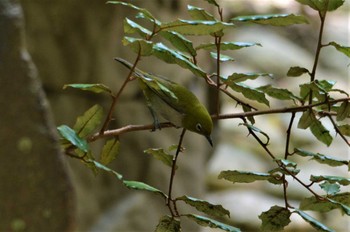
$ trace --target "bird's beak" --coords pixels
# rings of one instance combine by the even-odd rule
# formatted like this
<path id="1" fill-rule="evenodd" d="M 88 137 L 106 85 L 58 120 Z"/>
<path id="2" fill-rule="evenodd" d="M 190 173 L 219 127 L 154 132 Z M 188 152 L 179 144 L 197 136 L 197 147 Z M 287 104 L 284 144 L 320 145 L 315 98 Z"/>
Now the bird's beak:
<path id="1" fill-rule="evenodd" d="M 205 136 L 208 141 L 213 148 L 213 143 L 211 138 L 210 135 L 206 135 L 208 136 Z"/>

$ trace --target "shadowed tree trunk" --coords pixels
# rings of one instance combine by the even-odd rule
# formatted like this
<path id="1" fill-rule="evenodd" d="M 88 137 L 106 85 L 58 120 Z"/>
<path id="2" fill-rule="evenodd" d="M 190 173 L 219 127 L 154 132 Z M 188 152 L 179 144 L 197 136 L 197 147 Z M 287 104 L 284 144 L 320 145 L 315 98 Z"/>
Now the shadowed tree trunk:
<path id="1" fill-rule="evenodd" d="M 51 119 L 46 98 L 42 90 L 36 69 L 25 46 L 23 35 L 22 9 L 16 0 L 0 0 L 0 105 L 1 109 L 0 118 L 0 155 L 1 159 L 0 168 L 0 231 L 73 231 L 75 222 L 74 196 L 67 170 L 58 146 L 58 142 Z"/>

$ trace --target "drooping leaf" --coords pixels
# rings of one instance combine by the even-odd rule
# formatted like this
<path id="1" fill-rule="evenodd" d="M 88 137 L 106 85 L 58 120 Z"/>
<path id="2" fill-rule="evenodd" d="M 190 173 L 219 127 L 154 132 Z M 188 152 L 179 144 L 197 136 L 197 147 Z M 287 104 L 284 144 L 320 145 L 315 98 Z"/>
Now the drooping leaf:
<path id="1" fill-rule="evenodd" d="M 315 10 L 322 12 L 335 10 L 341 6 L 342 6 L 345 1 L 346 0 L 296 0 L 300 3 L 309 6 Z"/>
<path id="2" fill-rule="evenodd" d="M 300 76 L 305 73 L 309 73 L 308 69 L 301 67 L 296 66 L 292 67 L 288 70 L 287 75 L 287 76 L 292 77 L 296 77 Z"/>
<path id="3" fill-rule="evenodd" d="M 203 216 L 192 214 L 187 214 L 183 216 L 185 216 L 190 219 L 194 221 L 199 225 L 212 228 L 217 228 L 225 231 L 232 232 L 238 232 L 242 231 L 238 228 L 222 223 L 213 219 L 208 218 Z"/>
<path id="4" fill-rule="evenodd" d="M 158 43 L 153 46 L 153 52 L 156 57 L 166 62 L 167 63 L 175 63 L 182 67 L 190 70 L 194 75 L 206 78 L 206 73 L 197 66 L 184 57 L 181 53 L 168 48 L 164 44 L 160 43 Z"/>
<path id="5" fill-rule="evenodd" d="M 86 161 L 94 165 L 94 167 L 95 167 L 102 170 L 110 173 L 117 177 L 117 179 L 122 180 L 122 175 L 115 171 L 98 162 L 94 160 L 90 160 L 92 159 Z"/>
<path id="6" fill-rule="evenodd" d="M 337 121 L 341 121 L 349 117 L 350 115 L 350 102 L 348 101 L 343 101 L 337 111 L 336 121 L 337 119 Z"/>
<path id="7" fill-rule="evenodd" d="M 350 125 L 348 124 L 344 124 L 346 125 L 342 125 L 338 126 L 338 130 L 344 135 L 346 136 L 350 136 Z"/>
<path id="8" fill-rule="evenodd" d="M 129 189 L 143 190 L 159 194 L 165 198 L 167 198 L 167 195 L 160 190 L 145 183 L 137 181 L 132 181 L 124 180 L 123 183 L 126 187 L 131 188 Z"/>
<path id="9" fill-rule="evenodd" d="M 103 116 L 103 108 L 99 105 L 96 104 L 87 110 L 83 115 L 78 117 L 73 128 L 73 130 L 77 133 L 79 137 L 83 138 L 85 137 L 95 130 L 100 124 L 102 120 Z"/>
<path id="10" fill-rule="evenodd" d="M 231 57 L 226 55 L 220 54 L 220 59 L 219 59 L 221 62 L 234 61 L 234 58 Z M 210 56 L 216 60 L 218 59 L 217 53 L 215 52 L 210 52 Z"/>
<path id="11" fill-rule="evenodd" d="M 192 19 L 195 20 L 213 21 L 216 21 L 215 17 L 211 14 L 202 8 L 197 7 L 189 5 L 188 4 L 187 9 Z"/>
<path id="12" fill-rule="evenodd" d="M 222 78 L 223 82 L 229 86 L 234 91 L 242 93 L 246 98 L 262 103 L 268 106 L 269 106 L 269 102 L 266 98 L 264 93 L 261 91 L 247 85 L 241 82 L 237 83 L 234 82 L 229 79 Z"/>
<path id="13" fill-rule="evenodd" d="M 100 162 L 104 165 L 106 165 L 113 161 L 117 156 L 119 152 L 120 144 L 119 140 L 115 138 L 108 140 L 103 147 L 102 150 L 100 157 Z"/>
<path id="14" fill-rule="evenodd" d="M 334 81 L 322 80 L 316 80 L 314 81 L 309 83 L 301 84 L 300 87 L 300 96 L 302 99 L 306 99 L 310 94 L 312 92 L 314 97 L 315 97 L 321 102 L 326 100 L 326 97 L 329 91 L 331 91 L 335 83 Z"/>
<path id="15" fill-rule="evenodd" d="M 291 100 L 298 99 L 298 97 L 296 96 L 291 92 L 287 89 L 282 89 L 273 87 L 270 85 L 266 85 L 258 88 L 257 89 L 262 91 L 271 97 L 281 100 Z"/>
<path id="16" fill-rule="evenodd" d="M 199 211 L 211 216 L 217 217 L 221 217 L 226 216 L 224 215 L 230 216 L 230 212 L 224 208 L 220 205 L 215 205 L 203 200 L 187 196 L 184 196 L 176 198 L 176 200 L 180 200 L 185 202 L 187 204 L 194 207 Z"/>
<path id="17" fill-rule="evenodd" d="M 75 149 L 74 152 L 76 154 L 84 161 L 82 163 L 88 168 L 92 171 L 95 176 L 99 173 L 99 169 L 95 164 L 95 158 L 91 150 L 90 150 L 87 152 L 85 152 L 79 149 Z"/>
<path id="18" fill-rule="evenodd" d="M 227 81 L 238 82 L 242 82 L 248 80 L 254 80 L 260 77 L 266 76 L 272 78 L 273 76 L 272 74 L 268 73 L 234 73 L 232 74 L 226 78 Z"/>
<path id="19" fill-rule="evenodd" d="M 195 56 L 197 55 L 196 51 L 193 47 L 193 46 L 192 42 L 180 34 L 176 32 L 172 31 L 162 31 L 161 30 L 160 35 L 167 40 L 177 49 L 182 52 L 185 52 L 191 55 L 191 56 Z"/>
<path id="20" fill-rule="evenodd" d="M 169 154 L 161 148 L 156 148 L 158 149 L 153 148 L 149 148 L 149 149 L 144 150 L 144 153 L 152 155 L 155 158 L 159 160 L 165 164 L 166 165 L 170 167 L 172 167 L 173 161 L 173 156 Z"/>
<path id="21" fill-rule="evenodd" d="M 322 142 L 328 146 L 331 144 L 333 139 L 329 132 L 322 124 L 319 120 L 313 120 L 312 125 L 311 123 L 310 129 L 312 133 L 318 140 Z"/>
<path id="22" fill-rule="evenodd" d="M 334 176 L 322 175 L 318 176 L 312 175 L 311 174 L 310 181 L 315 182 L 328 181 L 330 183 L 337 183 L 345 186 L 350 184 L 350 178 L 341 177 L 339 176 Z"/>
<path id="23" fill-rule="evenodd" d="M 143 8 L 141 8 L 129 3 L 121 1 L 107 1 L 107 4 L 117 4 L 129 7 L 137 11 L 143 15 L 143 17 L 144 17 L 159 25 L 160 23 L 149 11 Z"/>
<path id="24" fill-rule="evenodd" d="M 229 181 L 233 183 L 252 183 L 250 182 L 265 180 L 271 182 L 269 183 L 278 184 L 282 184 L 282 180 L 281 180 L 279 175 L 272 175 L 268 173 L 253 172 L 243 171 L 232 170 L 229 170 L 225 171 L 221 171 L 218 177 L 220 179 L 224 179 Z"/>
<path id="25" fill-rule="evenodd" d="M 276 205 L 271 207 L 268 211 L 266 211 L 259 215 L 259 219 L 260 218 L 262 222 L 261 229 L 263 231 L 280 231 L 291 222 L 290 218 L 291 212 L 287 209 L 283 207 L 277 206 Z"/>
<path id="26" fill-rule="evenodd" d="M 240 42 L 223 42 L 219 44 L 220 46 L 220 50 L 236 50 L 248 47 L 255 46 L 262 46 L 262 45 L 258 43 Z M 203 49 L 206 50 L 215 50 L 217 49 L 217 45 L 214 43 L 206 43 L 200 45 L 195 48 L 197 50 Z"/>
<path id="27" fill-rule="evenodd" d="M 350 58 L 350 47 L 346 46 L 339 45 L 339 44 L 333 41 L 333 42 L 328 43 L 336 48 L 336 50 L 337 50 L 342 53 L 346 55 L 346 56 Z"/>
<path id="28" fill-rule="evenodd" d="M 294 212 L 298 214 L 307 222 L 318 231 L 329 232 L 335 232 L 335 231 L 329 228 L 320 222 L 316 219 L 312 217 L 304 212 L 298 209 L 295 209 Z"/>
<path id="29" fill-rule="evenodd" d="M 89 151 L 89 146 L 86 140 L 82 138 L 80 138 L 76 132 L 72 129 L 66 125 L 62 125 L 58 127 L 57 128 L 57 129 L 60 135 L 69 142 L 80 150 L 86 153 Z"/>
<path id="30" fill-rule="evenodd" d="M 77 89 L 79 89 L 96 93 L 106 93 L 110 95 L 112 95 L 112 91 L 106 86 L 102 84 L 67 84 L 63 86 L 63 89 L 65 89 L 69 87 Z"/>
<path id="31" fill-rule="evenodd" d="M 300 209 L 303 210 L 308 210 L 322 212 L 328 212 L 335 209 L 339 209 L 341 210 L 348 215 L 350 215 L 350 209 L 349 211 L 350 201 L 350 193 L 348 192 L 344 192 L 346 193 L 341 193 L 330 196 L 326 196 L 328 197 L 324 200 L 320 200 L 314 196 L 307 198 L 303 199 L 300 203 Z"/>
<path id="32" fill-rule="evenodd" d="M 322 188 L 320 189 L 323 189 L 326 193 L 328 195 L 334 195 L 340 192 L 340 185 L 335 183 L 331 183 L 327 181 L 324 182 L 318 185 Z"/>
<path id="33" fill-rule="evenodd" d="M 153 33 L 151 31 L 145 28 L 133 21 L 127 18 L 125 18 L 124 21 L 124 33 L 129 34 L 137 33 L 138 34 L 144 38 L 145 38 Z"/>
<path id="34" fill-rule="evenodd" d="M 246 112 L 251 112 L 252 110 L 252 108 L 248 106 L 244 105 L 242 105 L 243 111 Z M 253 126 L 255 124 L 255 120 L 253 116 L 248 116 L 247 118 L 250 122 Z"/>
<path id="35" fill-rule="evenodd" d="M 308 23 L 307 19 L 303 16 L 296 15 L 292 14 L 270 14 L 266 15 L 260 15 L 240 16 L 230 19 L 233 21 L 250 22 L 267 25 L 278 26 L 287 26 L 295 24 L 299 24 Z"/>
<path id="36" fill-rule="evenodd" d="M 304 112 L 303 113 L 300 119 L 299 118 L 298 127 L 300 129 L 306 129 L 311 126 L 312 122 L 317 119 L 315 117 L 315 116 L 312 110 L 308 110 Z"/>
<path id="37" fill-rule="evenodd" d="M 127 46 L 134 52 L 141 55 L 142 56 L 149 56 L 152 54 L 153 50 L 153 43 L 150 41 L 149 41 L 142 39 L 130 37 L 125 36 L 122 41 L 124 46 Z"/>
<path id="38" fill-rule="evenodd" d="M 171 217 L 167 215 L 161 217 L 159 223 L 156 228 L 155 231 L 156 232 L 180 232 L 181 230 L 180 222 L 178 219 Z"/>
<path id="39" fill-rule="evenodd" d="M 318 162 L 322 164 L 326 164 L 333 167 L 345 165 L 347 166 L 349 163 L 349 161 L 335 158 L 323 154 L 317 153 L 313 153 L 299 148 L 295 148 L 295 153 L 301 156 L 305 157 L 309 157 Z"/>
<path id="40" fill-rule="evenodd" d="M 198 35 L 196 36 L 205 35 L 209 35 L 215 33 L 217 33 L 225 29 L 233 26 L 233 24 L 232 23 L 228 23 L 217 21 L 212 21 L 192 20 L 178 20 L 171 22 L 162 24 L 160 29 L 162 30 L 171 31 L 175 31 L 181 34 L 186 35 Z"/>
<path id="41" fill-rule="evenodd" d="M 265 144 L 268 144 L 270 140 L 270 139 L 267 133 L 264 132 L 258 128 L 252 125 L 245 123 L 241 123 L 238 125 L 243 125 L 247 127 L 247 128 L 251 130 L 259 133 L 265 136 L 267 140 Z"/>

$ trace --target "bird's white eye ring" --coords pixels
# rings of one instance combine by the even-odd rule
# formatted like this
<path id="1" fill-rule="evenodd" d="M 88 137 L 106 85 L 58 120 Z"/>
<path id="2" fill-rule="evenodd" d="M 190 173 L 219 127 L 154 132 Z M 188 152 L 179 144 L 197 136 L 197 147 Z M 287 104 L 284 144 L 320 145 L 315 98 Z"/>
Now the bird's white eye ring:
<path id="1" fill-rule="evenodd" d="M 201 131 L 202 129 L 202 127 L 200 123 L 197 123 L 196 126 L 197 131 Z"/>

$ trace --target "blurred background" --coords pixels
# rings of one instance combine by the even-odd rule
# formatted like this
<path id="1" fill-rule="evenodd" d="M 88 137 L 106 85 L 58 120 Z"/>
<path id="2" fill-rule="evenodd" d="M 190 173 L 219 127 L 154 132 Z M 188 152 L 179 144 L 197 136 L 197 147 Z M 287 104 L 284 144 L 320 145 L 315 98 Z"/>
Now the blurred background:
<path id="1" fill-rule="evenodd" d="M 76 118 L 97 102 L 108 109 L 110 101 L 108 97 L 70 89 L 62 90 L 63 85 L 71 83 L 103 83 L 116 92 L 125 78 L 127 71 L 112 59 L 117 56 L 133 62 L 136 55 L 122 45 L 124 17 L 134 20 L 137 12 L 126 7 L 110 5 L 101 0 L 86 1 L 80 0 L 0 0 L 0 101 L 1 111 L 0 153 L 2 161 L 0 165 L 0 215 L 0 231 L 61 231 L 153 231 L 161 216 L 168 213 L 162 199 L 149 193 L 128 190 L 111 175 L 104 173 L 96 176 L 81 162 L 65 156 L 59 149 L 55 127 L 62 124 L 73 126 Z M 222 120 L 216 125 L 213 150 L 201 136 L 187 133 L 184 143 L 186 150 L 179 160 L 179 169 L 176 174 L 174 196 L 189 195 L 222 205 L 230 211 L 231 219 L 220 219 L 245 231 L 258 231 L 261 222 L 258 216 L 274 205 L 284 205 L 282 187 L 260 182 L 249 184 L 236 184 L 216 179 L 221 170 L 237 170 L 266 172 L 276 166 L 252 137 L 247 137 L 247 129 L 239 125 L 240 120 Z M 307 76 L 292 79 L 285 76 L 290 66 L 312 67 L 318 35 L 319 22 L 317 13 L 293 0 L 216 0 L 223 7 L 225 21 L 237 16 L 256 14 L 289 13 L 305 15 L 310 23 L 286 27 L 277 27 L 238 23 L 235 28 L 225 35 L 224 41 L 254 42 L 261 43 L 262 47 L 254 47 L 226 53 L 235 58 L 235 62 L 223 64 L 223 75 L 229 75 L 234 72 L 271 72 L 275 78 L 263 78 L 247 83 L 256 86 L 269 84 L 298 91 L 298 84 L 307 80 Z M 142 181 L 165 191 L 168 185 L 170 169 L 142 152 L 149 147 L 167 147 L 177 143 L 181 130 L 173 129 L 165 129 L 155 132 L 134 132 L 120 136 L 121 148 L 118 159 L 109 166 L 127 179 Z M 109 128 L 116 128 L 130 124 L 148 124 L 152 121 L 142 95 L 136 84 L 130 83 L 123 94 L 113 115 L 115 119 Z M 149 57 L 142 59 L 139 67 L 147 71 L 163 75 L 182 83 L 192 89 L 210 109 L 214 109 L 211 94 L 204 82 L 189 72 Z M 130 3 L 147 9 L 162 21 L 171 21 L 177 18 L 189 19 L 187 5 L 202 7 L 216 15 L 215 8 L 205 1 L 193 0 L 135 0 Z M 317 78 L 337 81 L 335 88 L 346 89 L 349 85 L 349 59 L 331 47 L 326 47 L 321 53 Z M 349 150 L 341 138 L 336 136 L 331 146 L 327 147 L 316 140 L 308 130 L 298 129 L 294 126 L 292 146 L 349 160 Z M 348 47 L 350 43 L 349 9 L 350 5 L 348 0 L 340 9 L 327 15 L 323 42 L 335 41 Z M 284 151 L 285 135 L 290 118 L 289 114 L 280 115 L 256 116 L 256 126 L 269 134 L 271 141 L 269 148 L 282 157 Z M 302 177 L 308 181 L 310 174 L 349 176 L 346 167 L 332 168 L 301 158 L 298 162 Z M 337 231 L 347 231 L 349 227 L 348 219 L 336 209 L 326 215 L 310 214 Z M 297 208 L 300 200 L 311 195 L 291 179 L 288 189 L 291 204 Z M 286 227 L 286 231 L 314 231 L 299 216 L 293 214 L 291 223 Z M 203 53 L 198 62 L 208 73 L 215 70 L 215 61 Z M 223 113 L 241 112 L 241 108 L 223 96 L 222 109 Z M 213 231 L 184 220 L 182 224 L 183 231 Z M 294 103 L 271 100 L 271 107 L 285 107 Z M 197 45 L 212 38 L 192 38 Z M 331 134 L 336 135 L 331 125 L 324 121 Z M 94 149 L 98 150 L 102 144 L 96 143 Z M 249 103 L 260 108 L 264 107 L 253 102 Z M 180 210 L 191 210 L 182 205 Z"/>

